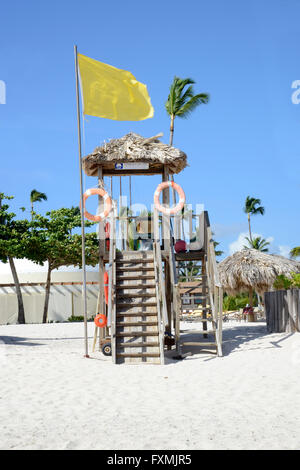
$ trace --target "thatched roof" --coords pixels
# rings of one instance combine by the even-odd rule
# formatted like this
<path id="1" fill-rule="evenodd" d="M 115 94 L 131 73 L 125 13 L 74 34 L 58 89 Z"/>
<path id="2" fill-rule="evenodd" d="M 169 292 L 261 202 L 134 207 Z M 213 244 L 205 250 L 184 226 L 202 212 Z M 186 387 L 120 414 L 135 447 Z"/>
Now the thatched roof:
<path id="1" fill-rule="evenodd" d="M 277 276 L 282 274 L 290 278 L 291 272 L 300 272 L 300 262 L 293 261 L 278 255 L 267 254 L 254 249 L 244 249 L 235 253 L 219 263 L 218 267 L 220 280 L 224 290 L 230 295 L 234 295 L 240 292 L 244 292 L 248 291 L 252 288 L 260 294 L 272 289 L 273 284 Z"/>
<path id="2" fill-rule="evenodd" d="M 88 176 L 97 176 L 98 168 L 100 165 L 103 169 L 105 174 L 114 174 L 115 163 L 134 162 L 143 162 L 149 164 L 149 171 L 141 172 L 145 174 L 161 173 L 164 165 L 168 165 L 169 173 L 178 173 L 187 166 L 187 157 L 185 153 L 178 149 L 170 146 L 159 141 L 158 139 L 162 134 L 150 138 L 146 138 L 134 133 L 130 133 L 119 139 L 113 139 L 101 146 L 96 148 L 92 153 L 83 158 L 83 169 Z"/>

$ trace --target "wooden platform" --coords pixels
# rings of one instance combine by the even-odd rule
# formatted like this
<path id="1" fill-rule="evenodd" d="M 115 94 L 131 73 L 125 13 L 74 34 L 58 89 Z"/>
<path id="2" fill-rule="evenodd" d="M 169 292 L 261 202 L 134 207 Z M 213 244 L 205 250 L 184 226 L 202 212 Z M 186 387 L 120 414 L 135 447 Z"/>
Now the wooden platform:
<path id="1" fill-rule="evenodd" d="M 183 253 L 175 253 L 175 257 L 176 261 L 185 261 L 202 260 L 205 254 L 205 251 L 203 250 L 194 250 L 196 251 L 191 251 Z"/>

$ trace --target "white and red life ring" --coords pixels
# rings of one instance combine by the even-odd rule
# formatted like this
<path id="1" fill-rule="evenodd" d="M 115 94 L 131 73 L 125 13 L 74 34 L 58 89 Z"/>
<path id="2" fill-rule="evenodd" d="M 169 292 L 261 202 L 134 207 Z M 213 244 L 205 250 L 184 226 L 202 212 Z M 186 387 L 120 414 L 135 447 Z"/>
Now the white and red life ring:
<path id="1" fill-rule="evenodd" d="M 100 188 L 91 188 L 86 191 L 83 195 L 83 204 L 84 216 L 88 219 L 95 222 L 99 222 L 105 219 L 109 214 L 112 208 L 112 201 L 110 197 L 106 191 L 104 189 Z M 93 195 L 98 195 L 104 198 L 104 210 L 98 215 L 93 215 L 86 211 L 85 208 L 85 203 L 88 197 L 92 196 Z"/>
<path id="2" fill-rule="evenodd" d="M 178 212 L 183 209 L 185 202 L 186 199 L 185 194 L 182 188 L 176 183 L 172 181 L 161 182 L 157 187 L 154 193 L 154 203 L 157 210 L 163 213 L 168 215 L 172 214 L 176 214 Z M 179 196 L 179 201 L 177 205 L 175 207 L 171 208 L 166 208 L 161 205 L 159 199 L 160 194 L 162 190 L 167 188 L 170 187 L 174 188 L 177 192 Z"/>

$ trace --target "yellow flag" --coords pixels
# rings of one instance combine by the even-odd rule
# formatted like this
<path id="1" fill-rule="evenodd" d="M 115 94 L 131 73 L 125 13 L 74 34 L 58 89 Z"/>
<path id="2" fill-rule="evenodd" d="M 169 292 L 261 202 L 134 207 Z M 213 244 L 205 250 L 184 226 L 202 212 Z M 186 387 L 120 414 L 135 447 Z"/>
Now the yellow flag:
<path id="1" fill-rule="evenodd" d="M 100 62 L 78 53 L 78 59 L 81 85 L 83 105 L 83 114 L 121 121 L 135 121 L 142 120 L 153 117 L 154 111 L 148 94 L 146 85 L 137 81 L 131 73 Z"/>

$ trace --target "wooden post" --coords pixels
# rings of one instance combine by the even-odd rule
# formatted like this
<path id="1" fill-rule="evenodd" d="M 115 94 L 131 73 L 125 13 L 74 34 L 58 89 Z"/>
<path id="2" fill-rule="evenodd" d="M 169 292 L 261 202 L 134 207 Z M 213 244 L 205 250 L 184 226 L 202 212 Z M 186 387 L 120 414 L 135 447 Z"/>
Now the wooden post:
<path id="1" fill-rule="evenodd" d="M 218 346 L 218 355 L 221 356 L 222 356 L 222 340 L 223 334 L 222 336 L 223 324 L 223 290 L 222 288 L 218 288 L 219 302 L 219 312 L 218 329 L 218 333 L 217 331 L 219 341 Z"/>
<path id="2" fill-rule="evenodd" d="M 100 221 L 99 224 L 99 294 L 98 313 L 105 314 L 105 308 L 104 287 L 104 277 L 105 265 L 104 261 L 105 247 L 105 238 L 104 221 Z M 103 172 L 101 166 L 98 169 L 98 184 L 99 188 L 104 187 Z M 99 347 L 101 342 L 105 335 L 105 328 L 100 328 L 99 335 Z M 100 212 L 104 211 L 103 210 L 104 204 L 102 197 L 98 195 L 98 200 Z"/>
<path id="3" fill-rule="evenodd" d="M 168 324 L 166 327 L 166 332 L 171 335 L 172 327 L 172 304 L 171 306 L 172 299 L 171 292 L 172 294 L 171 280 L 170 271 L 171 267 L 169 261 L 169 259 L 166 255 L 165 262 L 165 285 L 166 299 L 168 318 Z M 168 345 L 168 350 L 170 350 L 172 345 Z"/>
<path id="4" fill-rule="evenodd" d="M 205 320 L 207 317 L 207 287 L 206 269 L 205 256 L 207 255 L 203 254 L 201 271 L 202 279 L 202 318 Z M 207 322 L 203 321 L 203 331 L 207 331 Z M 205 332 L 203 336 L 206 339 L 208 336 Z"/>
<path id="5" fill-rule="evenodd" d="M 164 214 L 162 216 L 162 234 L 163 248 L 165 252 L 169 254 L 170 240 L 170 217 Z M 170 195 L 169 188 L 167 188 L 162 191 L 162 200 L 163 204 L 169 207 L 170 205 Z M 162 177 L 162 181 L 165 182 L 165 181 L 169 181 L 169 176 L 168 169 L 166 165 L 164 165 L 164 169 Z"/>
<path id="6" fill-rule="evenodd" d="M 165 255 L 165 286 L 166 298 L 168 317 L 168 324 L 166 328 L 167 333 L 171 334 L 172 328 L 172 304 L 171 306 L 172 298 L 172 289 L 170 283 L 171 283 L 170 268 L 171 270 L 169 255 L 170 257 L 170 235 L 171 237 L 170 228 L 170 216 L 163 214 L 162 220 L 162 230 L 163 244 Z M 163 204 L 169 207 L 170 205 L 170 195 L 169 188 L 163 189 L 163 199 L 162 197 Z M 169 175 L 168 168 L 165 164 L 162 179 L 164 181 L 169 181 Z M 168 345 L 168 349 L 172 349 L 170 345 Z"/>

